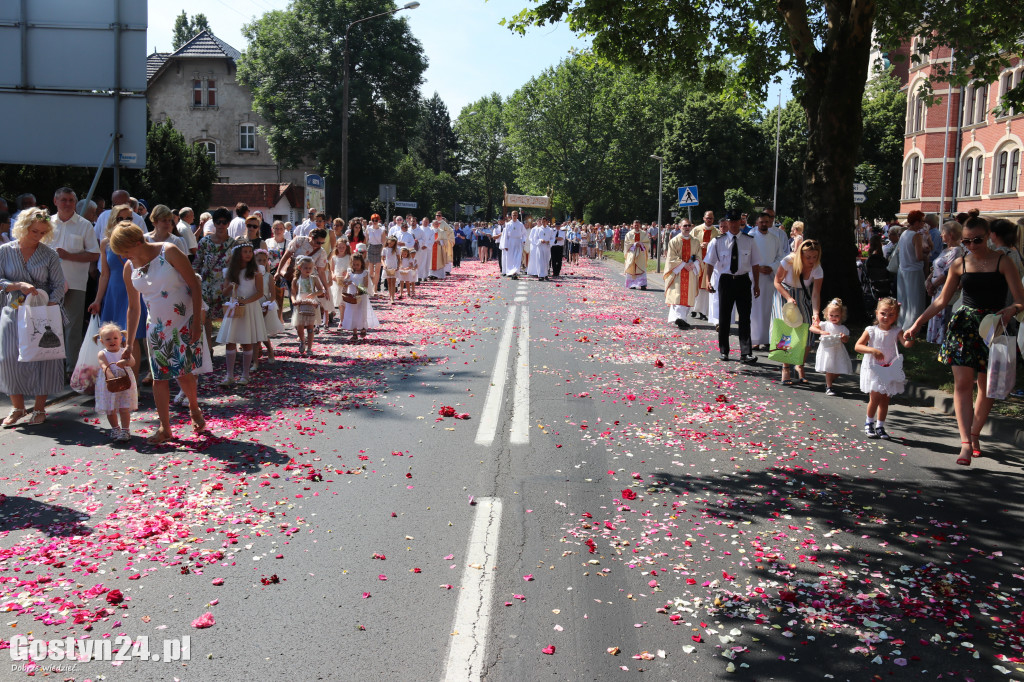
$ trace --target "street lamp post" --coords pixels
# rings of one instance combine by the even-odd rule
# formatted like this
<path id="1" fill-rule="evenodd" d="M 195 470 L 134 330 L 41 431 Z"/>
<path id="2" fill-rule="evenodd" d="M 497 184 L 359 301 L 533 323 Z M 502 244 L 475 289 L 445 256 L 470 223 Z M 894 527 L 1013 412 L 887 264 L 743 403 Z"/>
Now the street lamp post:
<path id="1" fill-rule="evenodd" d="M 662 222 L 662 203 L 663 193 L 662 189 L 663 181 L 663 167 L 664 157 L 653 154 L 649 157 L 659 162 L 658 204 L 658 229 L 655 246 L 656 254 L 656 272 L 661 273 L 660 264 L 661 249 L 660 245 L 663 237 L 662 233 L 663 229 Z"/>
<path id="2" fill-rule="evenodd" d="M 350 95 L 349 84 L 350 63 L 349 38 L 349 32 L 354 25 L 373 19 L 394 14 L 400 11 L 408 9 L 414 9 L 420 6 L 420 2 L 413 1 L 395 9 L 358 19 L 348 24 L 344 35 L 343 74 L 342 129 L 341 134 L 342 138 L 341 181 L 341 192 L 339 216 L 347 221 L 348 217 L 348 150 L 349 142 L 348 138 L 349 104 Z"/>

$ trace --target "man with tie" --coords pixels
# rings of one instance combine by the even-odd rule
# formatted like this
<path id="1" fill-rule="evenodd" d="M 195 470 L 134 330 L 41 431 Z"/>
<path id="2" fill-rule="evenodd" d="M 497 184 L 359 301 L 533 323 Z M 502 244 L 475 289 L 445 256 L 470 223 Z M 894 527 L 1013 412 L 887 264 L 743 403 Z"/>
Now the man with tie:
<path id="1" fill-rule="evenodd" d="M 712 241 L 704 261 L 715 269 L 719 276 L 717 291 L 712 291 L 718 298 L 720 318 L 719 323 L 719 348 L 721 361 L 728 360 L 730 327 L 734 306 L 737 313 L 741 355 L 741 363 L 754 365 L 758 359 L 752 354 L 751 323 L 752 291 L 754 299 L 761 296 L 759 280 L 755 278 L 752 285 L 751 275 L 762 260 L 754 238 L 741 233 L 742 223 L 739 211 L 728 210 L 722 222 L 727 231 Z"/>
<path id="2" fill-rule="evenodd" d="M 564 225 L 554 227 L 554 239 L 551 249 L 551 265 L 553 276 L 558 277 L 560 276 L 564 253 L 564 249 L 566 242 L 567 232 Z"/>

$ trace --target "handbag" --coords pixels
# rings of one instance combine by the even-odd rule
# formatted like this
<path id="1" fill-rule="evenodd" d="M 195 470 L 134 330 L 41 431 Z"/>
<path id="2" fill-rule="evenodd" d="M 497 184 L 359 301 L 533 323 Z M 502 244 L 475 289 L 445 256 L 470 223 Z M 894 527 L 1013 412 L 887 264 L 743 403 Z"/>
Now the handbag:
<path id="1" fill-rule="evenodd" d="M 227 307 L 227 313 L 225 317 L 237 319 L 241 319 L 245 317 L 246 306 L 239 304 L 238 299 L 231 299 Z"/>
<path id="2" fill-rule="evenodd" d="M 47 305 L 48 298 L 43 291 L 33 297 L 26 298 L 25 303 L 18 307 L 17 323 L 18 331 L 19 354 L 18 358 L 20 362 L 29 362 L 55 360 L 63 360 L 66 356 L 63 337 L 63 320 L 60 307 Z M 34 305 L 29 302 L 44 300 L 40 305 Z"/>
<path id="3" fill-rule="evenodd" d="M 794 326 L 779 318 L 774 318 L 771 323 L 770 332 L 770 345 L 769 357 L 772 361 L 801 366 L 804 362 L 809 335 L 809 325 L 805 323 Z"/>
<path id="4" fill-rule="evenodd" d="M 899 253 L 898 242 L 894 247 L 886 268 L 890 274 L 897 274 L 899 267 Z"/>
<path id="5" fill-rule="evenodd" d="M 109 364 L 104 372 L 106 388 L 109 393 L 117 393 L 125 391 L 131 387 L 131 377 L 127 372 L 118 376 L 114 376 Z"/>

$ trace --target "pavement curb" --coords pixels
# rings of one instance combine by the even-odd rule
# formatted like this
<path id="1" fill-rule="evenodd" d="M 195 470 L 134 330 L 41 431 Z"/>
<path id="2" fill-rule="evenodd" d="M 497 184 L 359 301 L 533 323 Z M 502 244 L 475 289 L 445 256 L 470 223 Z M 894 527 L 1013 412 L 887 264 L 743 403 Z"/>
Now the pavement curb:
<path id="1" fill-rule="evenodd" d="M 907 382 L 905 392 L 901 397 L 901 401 L 919 406 L 933 408 L 955 418 L 952 394 L 912 382 Z M 982 431 L 983 435 L 993 438 L 1024 449 L 1024 433 L 1019 424 L 1010 418 L 999 415 L 991 415 Z M 660 273 L 648 272 L 648 281 L 664 289 L 663 277 Z M 762 357 L 760 364 L 779 366 L 779 364 Z"/>

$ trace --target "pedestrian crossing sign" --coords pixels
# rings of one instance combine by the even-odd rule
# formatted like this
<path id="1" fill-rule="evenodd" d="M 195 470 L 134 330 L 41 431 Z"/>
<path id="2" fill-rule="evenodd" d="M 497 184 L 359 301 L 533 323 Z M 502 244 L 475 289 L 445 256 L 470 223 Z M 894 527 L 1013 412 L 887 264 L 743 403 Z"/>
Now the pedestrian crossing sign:
<path id="1" fill-rule="evenodd" d="M 682 207 L 697 206 L 699 202 L 698 199 L 698 187 L 696 186 L 678 187 L 678 206 Z"/>

